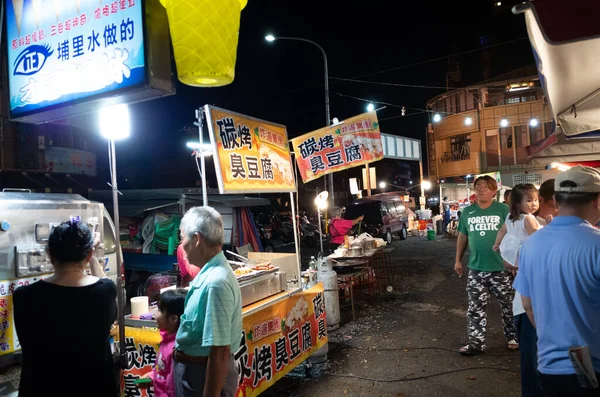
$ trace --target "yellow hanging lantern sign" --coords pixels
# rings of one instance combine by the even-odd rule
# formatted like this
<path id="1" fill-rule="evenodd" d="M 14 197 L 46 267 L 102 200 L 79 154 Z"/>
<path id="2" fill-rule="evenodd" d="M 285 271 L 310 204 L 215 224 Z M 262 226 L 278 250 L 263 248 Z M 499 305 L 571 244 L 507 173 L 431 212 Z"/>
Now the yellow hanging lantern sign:
<path id="1" fill-rule="evenodd" d="M 179 80 L 186 85 L 201 87 L 215 87 L 222 86 L 232 83 L 234 79 L 241 11 L 247 5 L 247 0 L 159 0 L 167 10 L 171 37 Z"/>

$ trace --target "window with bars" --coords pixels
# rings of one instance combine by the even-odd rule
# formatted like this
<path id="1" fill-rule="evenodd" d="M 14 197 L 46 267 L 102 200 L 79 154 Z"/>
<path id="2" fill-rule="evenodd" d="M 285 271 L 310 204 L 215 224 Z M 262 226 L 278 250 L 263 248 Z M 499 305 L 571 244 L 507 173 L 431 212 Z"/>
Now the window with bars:
<path id="1" fill-rule="evenodd" d="M 519 184 L 524 184 L 529 183 L 534 185 L 539 188 L 543 182 L 542 178 L 542 174 L 535 174 L 529 173 L 527 174 L 521 174 L 513 175 L 513 187 Z"/>

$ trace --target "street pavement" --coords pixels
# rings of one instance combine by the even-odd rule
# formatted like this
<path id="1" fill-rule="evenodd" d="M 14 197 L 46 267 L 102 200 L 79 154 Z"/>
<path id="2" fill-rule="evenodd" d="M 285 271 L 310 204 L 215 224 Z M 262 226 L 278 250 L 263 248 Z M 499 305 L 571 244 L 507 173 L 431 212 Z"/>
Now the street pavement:
<path id="1" fill-rule="evenodd" d="M 520 395 L 519 354 L 505 350 L 506 342 L 503 338 L 499 306 L 493 297 L 488 308 L 487 354 L 471 357 L 462 357 L 456 350 L 466 343 L 466 277 L 460 278 L 453 273 L 456 239 L 437 236 L 436 241 L 427 241 L 426 237 L 410 237 L 405 241 L 395 240 L 392 245 L 395 249 L 392 256 L 394 271 L 392 294 L 387 292 L 374 302 L 361 304 L 355 321 L 344 311 L 341 328 L 329 334 L 329 359 L 324 369 L 314 367 L 294 372 L 295 376 L 285 377 L 261 395 L 265 397 L 304 396 L 391 396 L 398 397 L 421 396 L 457 396 L 516 397 Z"/>

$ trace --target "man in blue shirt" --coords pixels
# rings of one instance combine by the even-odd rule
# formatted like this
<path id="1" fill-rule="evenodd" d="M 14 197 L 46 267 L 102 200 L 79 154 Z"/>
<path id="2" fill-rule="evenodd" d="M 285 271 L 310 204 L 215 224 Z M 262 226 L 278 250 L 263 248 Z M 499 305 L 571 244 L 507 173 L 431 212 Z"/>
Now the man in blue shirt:
<path id="1" fill-rule="evenodd" d="M 600 172 L 592 168 L 577 166 L 559 174 L 555 180 L 555 199 L 558 209 L 558 216 L 547 226 L 531 235 L 521 248 L 518 261 L 519 269 L 514 287 L 522 296 L 523 305 L 531 322 L 537 328 L 538 344 L 538 367 L 546 396 L 600 396 L 600 389 L 586 388 L 581 387 L 568 353 L 571 347 L 588 346 L 594 371 L 600 374 L 600 232 L 592 226 L 600 219 Z"/>
<path id="2" fill-rule="evenodd" d="M 242 335 L 242 304 L 240 288 L 234 273 L 222 251 L 223 239 L 223 224 L 221 216 L 214 208 L 206 207 L 193 207 L 186 213 L 181 222 L 182 245 L 190 263 L 200 267 L 200 272 L 190 284 L 190 288 L 185 301 L 185 308 L 180 320 L 180 325 L 176 338 L 176 350 L 174 354 L 174 378 L 177 397 L 234 397 L 238 382 L 238 374 L 232 354 L 239 346 Z"/>

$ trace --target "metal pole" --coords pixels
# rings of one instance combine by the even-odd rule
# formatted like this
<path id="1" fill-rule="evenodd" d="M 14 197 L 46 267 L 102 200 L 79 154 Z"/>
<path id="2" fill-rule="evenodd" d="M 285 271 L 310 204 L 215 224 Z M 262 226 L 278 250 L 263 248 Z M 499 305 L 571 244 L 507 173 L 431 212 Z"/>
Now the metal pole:
<path id="1" fill-rule="evenodd" d="M 323 56 L 324 63 L 325 97 L 326 125 L 327 126 L 331 125 L 330 105 L 329 88 L 328 65 L 327 56 L 325 50 L 317 43 L 311 40 L 297 37 L 291 37 L 279 36 L 275 39 L 292 40 L 306 42 L 315 46 L 320 50 Z M 324 178 L 324 184 L 325 190 L 329 190 L 329 196 L 333 207 L 334 205 L 333 173 Z"/>
<path id="2" fill-rule="evenodd" d="M 297 269 L 298 273 L 296 276 L 296 280 L 301 280 L 301 268 L 300 259 L 299 240 L 298 227 L 296 218 L 296 214 L 294 204 L 293 192 L 290 192 L 290 205 L 292 213 L 292 218 L 294 233 L 294 238 L 295 246 L 297 254 L 296 256 L 297 260 Z M 298 281 L 299 288 L 301 288 L 301 281 Z"/>
<path id="3" fill-rule="evenodd" d="M 366 184 L 367 196 L 371 196 L 371 187 L 370 174 L 370 170 L 368 162 L 365 166 L 366 174 Z"/>
<path id="4" fill-rule="evenodd" d="M 326 126 L 330 127 L 331 123 L 330 104 L 329 87 L 328 66 L 328 62 L 326 54 L 322 47 L 318 46 L 323 54 L 324 62 L 324 68 L 325 90 L 325 102 L 326 122 Z M 327 176 L 328 180 L 329 188 L 329 196 L 331 200 L 331 207 L 335 206 L 335 201 L 333 179 L 333 172 Z"/>
<path id="5" fill-rule="evenodd" d="M 117 263 L 116 267 L 117 275 L 117 288 L 118 292 L 117 296 L 118 312 L 119 340 L 119 348 L 120 362 L 123 369 L 126 365 L 125 336 L 124 312 L 125 304 L 122 271 L 123 263 L 119 232 L 119 221 L 118 197 L 117 176 L 116 159 L 115 142 L 112 138 L 109 143 L 110 144 L 111 160 L 111 166 L 112 170 L 111 177 L 112 189 L 113 211 L 113 218 L 116 230 L 116 249 Z"/>
<path id="6" fill-rule="evenodd" d="M 320 209 L 318 205 L 317 208 L 318 218 L 319 230 L 319 234 L 320 248 L 320 252 L 323 253 L 323 244 L 322 233 L 321 222 L 321 218 Z"/>
<path id="7" fill-rule="evenodd" d="M 200 157 L 201 170 L 202 188 L 203 206 L 208 206 L 207 191 L 206 175 L 205 166 L 205 160 L 203 144 L 203 111 L 199 109 L 196 110 L 196 115 L 198 122 L 200 153 L 201 159 Z"/>
<path id="8" fill-rule="evenodd" d="M 421 210 L 425 210 L 425 191 L 423 183 L 423 168 L 422 161 L 419 161 L 420 182 L 421 191 L 420 204 L 420 208 Z"/>

